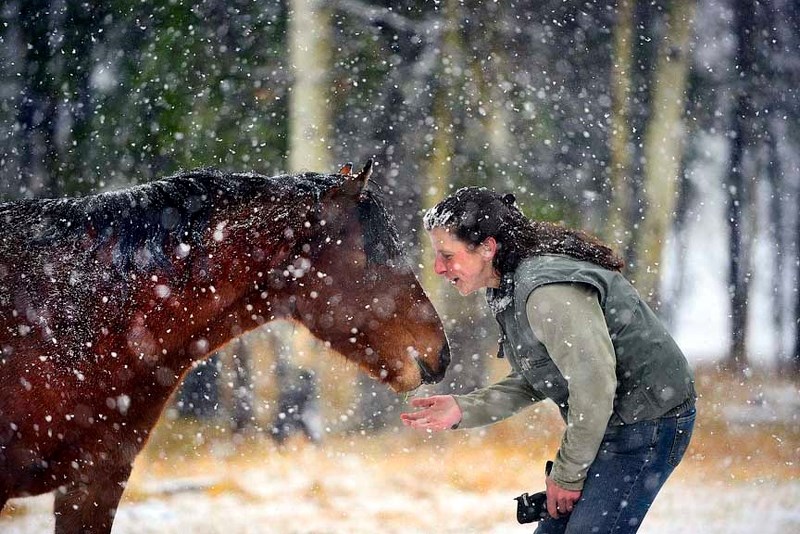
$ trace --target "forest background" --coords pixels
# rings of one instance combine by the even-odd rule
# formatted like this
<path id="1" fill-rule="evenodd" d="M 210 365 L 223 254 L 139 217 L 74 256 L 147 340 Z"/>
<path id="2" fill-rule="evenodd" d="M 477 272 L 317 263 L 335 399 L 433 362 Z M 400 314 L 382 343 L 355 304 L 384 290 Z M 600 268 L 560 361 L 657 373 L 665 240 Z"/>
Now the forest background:
<path id="1" fill-rule="evenodd" d="M 197 166 L 274 175 L 305 170 L 333 172 L 346 162 L 377 161 L 376 179 L 427 291 L 444 317 L 455 360 L 444 383 L 428 391 L 466 392 L 504 374 L 503 362 L 495 360 L 497 330 L 481 296 L 463 298 L 434 278 L 420 214 L 458 186 L 477 184 L 515 193 L 526 215 L 580 227 L 609 241 L 627 259 L 626 273 L 676 334 L 697 369 L 701 398 L 709 409 L 697 425 L 702 441 L 689 450 L 699 461 L 715 456 L 724 470 L 742 458 L 763 458 L 747 475 L 797 481 L 800 446 L 798 383 L 800 376 L 800 149 L 800 8 L 789 0 L 537 1 L 491 2 L 444 0 L 433 2 L 179 0 L 130 1 L 8 0 L 0 8 L 0 199 L 89 194 L 141 183 Z M 209 455 L 208 442 L 248 443 L 273 434 L 283 397 L 305 394 L 315 441 L 329 441 L 398 438 L 398 417 L 406 402 L 362 376 L 295 326 L 276 322 L 225 347 L 189 376 L 161 424 L 165 436 L 148 446 L 150 461 Z M 535 443 L 537 460 L 561 433 L 556 420 L 539 414 L 471 437 L 487 447 L 501 438 L 523 448 L 544 431 L 544 443 Z M 215 436 L 192 441 L 186 452 L 170 436 L 187 434 Z M 687 311 L 687 301 L 702 310 L 699 316 Z M 425 449 L 425 440 L 405 447 Z"/>

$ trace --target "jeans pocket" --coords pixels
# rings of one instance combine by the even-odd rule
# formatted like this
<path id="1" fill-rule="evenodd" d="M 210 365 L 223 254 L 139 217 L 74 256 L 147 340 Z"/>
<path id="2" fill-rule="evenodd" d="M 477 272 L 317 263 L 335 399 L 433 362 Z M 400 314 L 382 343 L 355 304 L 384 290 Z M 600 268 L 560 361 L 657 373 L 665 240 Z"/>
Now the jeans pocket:
<path id="1" fill-rule="evenodd" d="M 693 408 L 677 417 L 675 436 L 674 437 L 668 460 L 669 464 L 674 468 L 679 464 L 688 448 L 692 434 L 696 416 L 696 410 Z"/>
<path id="2" fill-rule="evenodd" d="M 605 453 L 627 455 L 640 453 L 640 451 L 649 449 L 655 444 L 658 434 L 658 422 L 654 420 L 649 420 L 627 425 L 621 425 L 612 427 L 606 431 L 601 447 L 601 452 Z"/>

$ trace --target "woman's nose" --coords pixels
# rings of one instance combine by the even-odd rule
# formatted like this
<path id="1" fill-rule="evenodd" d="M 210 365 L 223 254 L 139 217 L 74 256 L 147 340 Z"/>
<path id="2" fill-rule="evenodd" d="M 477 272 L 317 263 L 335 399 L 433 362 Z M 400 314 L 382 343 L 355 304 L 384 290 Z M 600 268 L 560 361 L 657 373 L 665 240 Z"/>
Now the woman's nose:
<path id="1" fill-rule="evenodd" d="M 439 258 L 437 257 L 435 260 L 434 266 L 434 270 L 437 275 L 443 275 L 447 270 L 445 266 L 443 261 Z"/>

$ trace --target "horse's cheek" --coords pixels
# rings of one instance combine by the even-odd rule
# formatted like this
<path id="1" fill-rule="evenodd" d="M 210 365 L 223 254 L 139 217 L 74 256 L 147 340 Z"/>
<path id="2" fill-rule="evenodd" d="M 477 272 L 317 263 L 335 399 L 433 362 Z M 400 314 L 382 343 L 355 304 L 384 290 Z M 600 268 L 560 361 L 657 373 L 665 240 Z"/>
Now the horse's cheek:
<path id="1" fill-rule="evenodd" d="M 334 317 L 332 312 L 323 312 L 319 317 L 317 322 L 319 327 L 324 330 L 330 329 L 335 325 Z"/>
<path id="2" fill-rule="evenodd" d="M 384 295 L 373 298 L 371 308 L 377 318 L 384 321 L 390 318 L 395 313 L 396 307 L 396 303 L 392 295 Z"/>
<path id="3" fill-rule="evenodd" d="M 418 300 L 411 306 L 411 315 L 424 322 L 429 322 L 434 323 L 438 321 L 438 317 L 435 310 L 431 304 L 429 303 Z"/>

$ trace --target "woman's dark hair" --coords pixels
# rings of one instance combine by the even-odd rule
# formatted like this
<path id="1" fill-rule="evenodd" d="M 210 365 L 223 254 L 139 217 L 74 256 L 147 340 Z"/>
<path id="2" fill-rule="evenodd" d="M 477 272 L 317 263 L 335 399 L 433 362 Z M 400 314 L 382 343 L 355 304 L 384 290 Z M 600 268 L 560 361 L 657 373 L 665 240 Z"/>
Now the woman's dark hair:
<path id="1" fill-rule="evenodd" d="M 450 195 L 428 211 L 423 220 L 425 229 L 429 231 L 438 227 L 450 229 L 458 239 L 472 246 L 481 244 L 490 236 L 498 242 L 498 249 L 492 264 L 501 275 L 513 272 L 524 258 L 545 254 L 563 254 L 579 260 L 589 261 L 609 270 L 620 271 L 624 266 L 624 261 L 609 248 L 594 237 L 584 232 L 567 228 L 553 223 L 529 220 L 518 208 L 513 194 L 501 195 L 484 187 L 465 187 Z"/>

